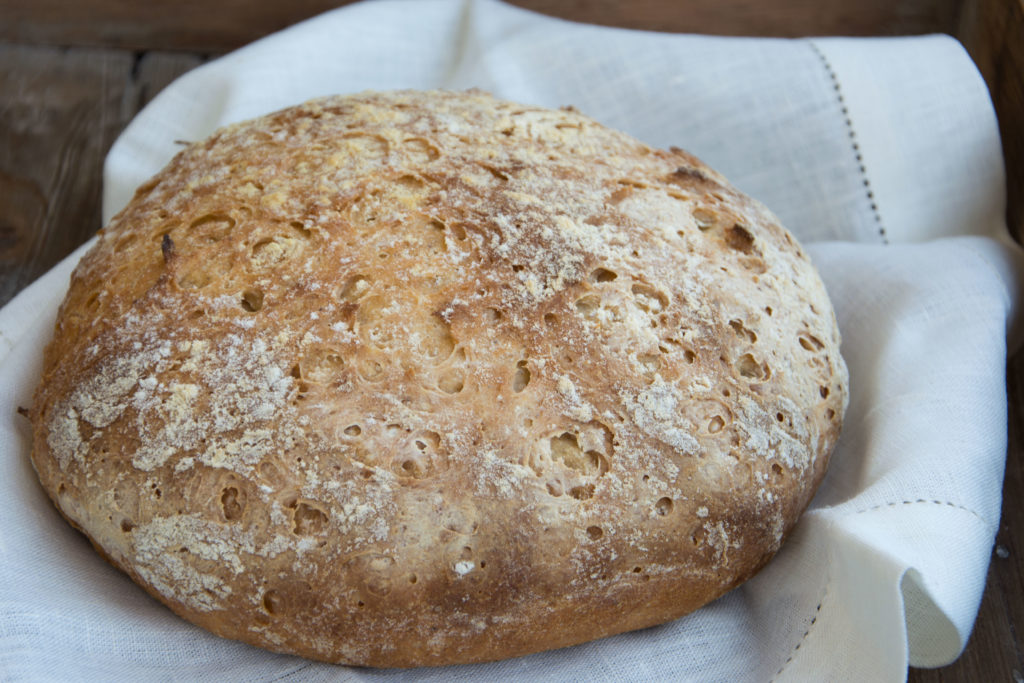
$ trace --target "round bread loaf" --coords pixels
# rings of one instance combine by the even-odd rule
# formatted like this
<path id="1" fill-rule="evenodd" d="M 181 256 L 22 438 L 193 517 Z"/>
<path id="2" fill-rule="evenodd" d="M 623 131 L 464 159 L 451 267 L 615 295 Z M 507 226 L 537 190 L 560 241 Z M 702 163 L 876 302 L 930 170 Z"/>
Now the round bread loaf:
<path id="1" fill-rule="evenodd" d="M 833 309 L 812 264 L 774 216 L 685 151 L 658 151 L 569 110 L 554 111 L 499 101 L 481 93 L 397 92 L 326 98 L 226 128 L 182 150 L 108 225 L 73 275 L 32 410 L 34 467 L 58 508 L 109 560 L 181 616 L 218 634 L 275 650 L 338 663 L 400 667 L 492 660 L 568 645 L 671 620 L 705 604 L 749 578 L 776 552 L 823 477 L 846 404 L 847 381 Z"/>

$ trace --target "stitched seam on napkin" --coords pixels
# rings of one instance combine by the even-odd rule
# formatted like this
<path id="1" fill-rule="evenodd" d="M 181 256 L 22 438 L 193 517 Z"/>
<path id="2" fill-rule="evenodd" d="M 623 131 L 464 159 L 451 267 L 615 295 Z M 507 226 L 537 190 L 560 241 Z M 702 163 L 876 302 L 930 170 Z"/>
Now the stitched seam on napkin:
<path id="1" fill-rule="evenodd" d="M 800 639 L 793 648 L 785 661 L 768 683 L 774 683 L 793 660 L 801 647 L 813 629 L 817 621 L 824 602 L 828 594 L 831 578 L 829 577 L 826 581 L 824 589 L 815 609 L 814 615 Z"/>
<path id="2" fill-rule="evenodd" d="M 889 240 L 876 201 L 871 183 L 869 179 L 857 137 L 837 74 L 824 53 L 813 40 L 806 40 L 808 44 L 819 59 L 833 84 L 837 98 L 846 126 L 855 158 L 862 176 L 863 185 L 874 217 L 878 227 L 879 236 L 884 244 L 889 245 Z"/>
<path id="3" fill-rule="evenodd" d="M 974 516 L 987 527 L 995 527 L 996 523 L 991 522 L 987 520 L 979 513 L 972 509 L 950 501 L 935 499 L 930 499 L 918 498 L 920 499 L 897 501 L 886 503 L 880 503 L 864 509 L 854 511 L 853 514 L 861 514 L 875 511 L 885 507 L 894 507 L 919 504 L 927 504 L 944 506 L 960 510 L 968 513 Z"/>
<path id="4" fill-rule="evenodd" d="M 312 666 L 313 662 L 305 662 L 296 668 L 278 675 L 271 679 L 267 679 L 267 683 L 272 683 L 285 680 L 295 675 Z M 347 678 L 342 680 L 352 680 Z"/>

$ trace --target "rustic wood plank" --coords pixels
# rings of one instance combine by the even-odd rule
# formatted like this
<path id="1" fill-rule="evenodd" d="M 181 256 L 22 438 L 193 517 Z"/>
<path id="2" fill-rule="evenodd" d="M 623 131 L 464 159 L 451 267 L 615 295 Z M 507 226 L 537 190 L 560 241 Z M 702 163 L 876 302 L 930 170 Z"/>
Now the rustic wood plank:
<path id="1" fill-rule="evenodd" d="M 1008 200 L 1007 217 L 1011 232 L 1020 242 L 1024 235 L 1024 172 L 1024 0 L 967 0 L 964 4 L 957 36 L 968 50 L 988 84 L 1000 125 L 1007 171 Z"/>
<path id="2" fill-rule="evenodd" d="M 100 226 L 102 163 L 111 144 L 140 106 L 174 77 L 201 62 L 198 56 L 149 54 L 139 59 L 131 52 L 102 49 L 63 49 L 0 44 L 0 175 L 0 305 L 91 236 Z"/>
<path id="3" fill-rule="evenodd" d="M 203 63 L 206 59 L 198 54 L 155 52 L 146 52 L 137 62 L 134 74 L 133 81 L 137 97 L 136 101 L 137 109 L 140 109 L 151 101 L 162 90 L 179 76 Z"/>
<path id="4" fill-rule="evenodd" d="M 896 35 L 954 31 L 960 10 L 960 0 L 862 0 L 856 3 L 845 0 L 792 0 L 788 1 L 738 0 L 674 2 L 670 0 L 636 0 L 629 2 L 618 0 L 512 0 L 514 4 L 551 15 L 584 22 L 638 29 L 675 32 L 693 32 L 728 35 L 784 36 L 833 35 Z"/>
<path id="5" fill-rule="evenodd" d="M 0 143 L 0 232 L 3 236 L 0 253 L 0 301 L 5 301 L 91 235 L 99 227 L 101 166 L 104 154 L 130 113 L 124 101 L 134 59 L 131 54 L 107 50 L 77 50 L 72 53 L 58 49 L 0 45 Z"/>
<path id="6" fill-rule="evenodd" d="M 115 0 L 0 0 L 0 40 L 53 45 L 82 45 L 147 50 L 184 50 L 212 53 L 234 49 L 257 38 L 337 6 L 349 4 L 348 0 L 294 0 L 284 3 L 225 0 L 213 3 L 184 0 L 174 3 Z M 887 35 L 955 31 L 961 0 L 863 0 L 854 4 L 846 0 L 808 0 L 763 2 L 758 0 L 692 0 L 686 3 L 664 0 L 513 0 L 513 4 L 571 20 L 649 30 L 739 35 L 801 36 L 806 35 Z"/>
<path id="7" fill-rule="evenodd" d="M 288 2 L 249 2 L 245 0 L 223 0 L 219 2 L 184 0 L 175 3 L 157 2 L 133 2 L 126 0 L 85 0 L 79 3 L 62 0 L 0 0 L 0 15 L 6 18 L 0 26 L 0 40 L 51 45 L 98 46 L 137 50 L 179 50 L 206 53 L 221 52 L 236 48 L 269 33 L 338 6 L 349 4 L 352 0 L 292 0 Z"/>

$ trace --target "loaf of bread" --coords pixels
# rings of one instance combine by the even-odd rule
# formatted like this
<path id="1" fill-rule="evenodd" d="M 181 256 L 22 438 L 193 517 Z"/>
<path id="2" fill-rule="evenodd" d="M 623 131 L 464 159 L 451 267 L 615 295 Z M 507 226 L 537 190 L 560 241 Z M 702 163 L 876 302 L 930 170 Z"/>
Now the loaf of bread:
<path id="1" fill-rule="evenodd" d="M 824 475 L 847 401 L 847 375 L 832 307 L 819 277 L 797 243 L 770 212 L 685 151 L 658 151 L 568 109 L 556 111 L 499 101 L 482 93 L 392 92 L 325 98 L 226 128 L 182 150 L 109 224 L 73 274 L 32 408 L 34 467 L 58 509 L 104 556 L 179 615 L 221 636 L 325 661 L 380 667 L 433 665 L 494 660 L 564 646 L 665 622 L 696 609 L 751 577 L 780 547 Z"/>

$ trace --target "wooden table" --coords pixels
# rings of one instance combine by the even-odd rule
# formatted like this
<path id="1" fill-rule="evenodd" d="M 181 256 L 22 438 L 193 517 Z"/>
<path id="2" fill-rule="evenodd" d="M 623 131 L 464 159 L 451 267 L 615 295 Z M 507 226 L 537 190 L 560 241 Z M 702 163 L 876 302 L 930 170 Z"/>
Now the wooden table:
<path id="1" fill-rule="evenodd" d="M 325 0 L 257 1 L 123 3 L 115 0 L 0 0 L 0 306 L 100 228 L 101 164 L 112 141 L 141 107 L 174 78 L 216 55 L 343 2 Z M 612 0 L 521 0 L 516 4 L 576 20 L 646 29 L 741 35 L 883 35 L 944 32 L 957 36 L 967 47 L 990 86 L 1004 139 L 1010 200 L 1008 219 L 1015 236 L 1024 233 L 1024 0 L 830 0 L 794 2 L 779 0 L 692 0 L 688 3 L 654 0 L 619 2 Z M 1024 354 L 1017 354 L 1008 365 L 1010 440 L 1001 525 L 976 628 L 962 658 L 941 670 L 911 670 L 910 681 L 1024 681 L 1024 509 L 1017 503 L 1024 495 L 1024 465 L 1021 460 L 1024 417 Z"/>

